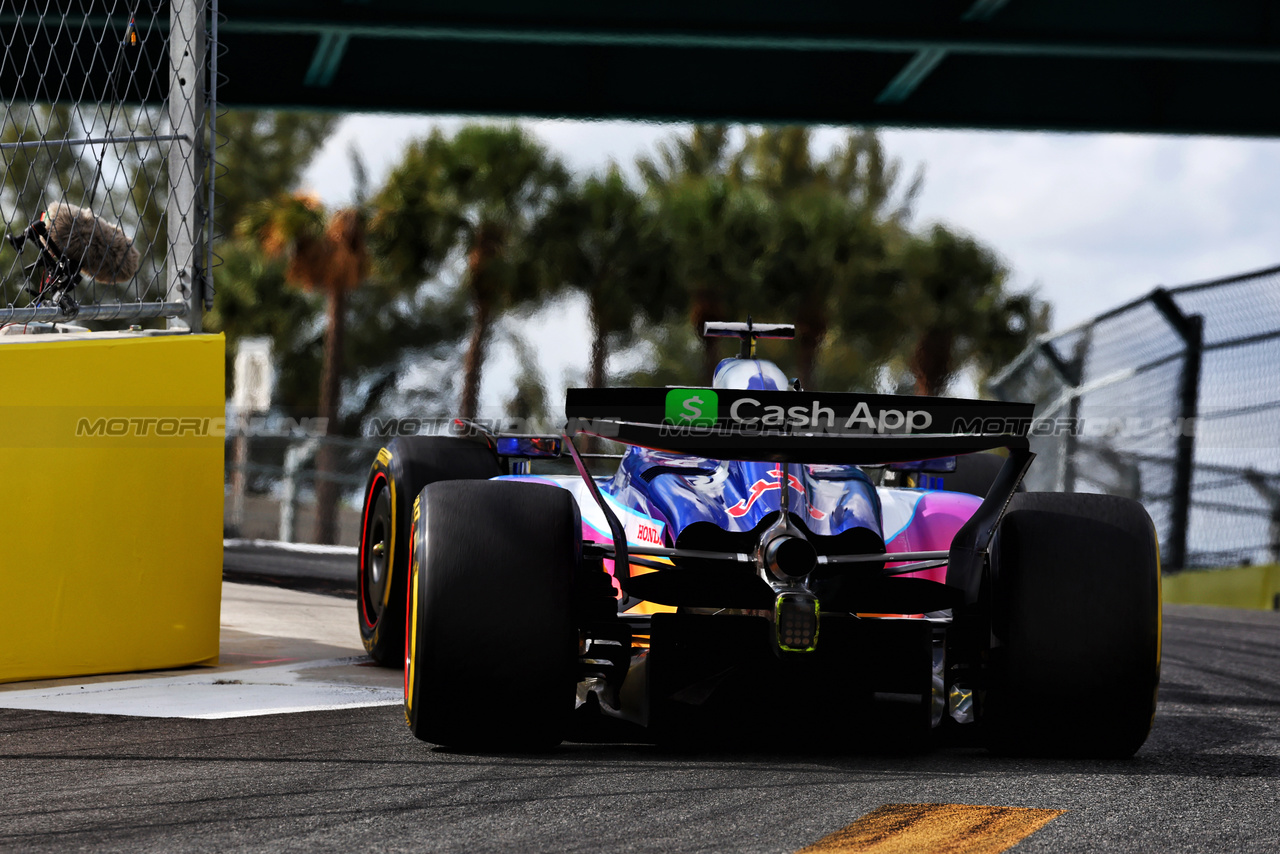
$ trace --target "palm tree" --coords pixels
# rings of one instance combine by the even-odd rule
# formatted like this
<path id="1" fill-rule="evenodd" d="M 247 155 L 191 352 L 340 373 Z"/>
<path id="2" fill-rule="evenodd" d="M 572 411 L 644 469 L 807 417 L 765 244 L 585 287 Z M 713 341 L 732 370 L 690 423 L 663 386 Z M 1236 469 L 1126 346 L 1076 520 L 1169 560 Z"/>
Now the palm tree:
<path id="1" fill-rule="evenodd" d="M 920 184 L 919 176 L 905 190 L 899 186 L 900 162 L 886 158 L 875 131 L 854 131 L 824 159 L 814 158 L 810 128 L 794 126 L 766 129 L 749 134 L 733 168 L 734 179 L 765 193 L 771 201 L 769 247 L 757 265 L 766 303 L 796 323 L 796 372 L 803 385 L 811 388 L 823 349 L 835 343 L 831 335 L 856 339 L 840 349 L 847 362 L 851 348 L 868 356 L 836 372 L 842 385 L 865 384 L 867 368 L 890 351 L 898 334 L 885 307 L 893 278 L 886 264 L 887 248 L 904 226 Z"/>
<path id="2" fill-rule="evenodd" d="M 701 335 L 705 322 L 743 317 L 750 313 L 763 320 L 771 307 L 760 297 L 757 267 L 766 245 L 771 212 L 767 198 L 755 191 L 739 187 L 724 179 L 694 179 L 682 181 L 667 188 L 659 199 L 659 211 L 665 240 L 669 246 L 667 275 L 680 287 L 680 297 L 696 335 Z M 702 338 L 702 383 L 709 380 L 720 358 L 718 338 Z"/>
<path id="3" fill-rule="evenodd" d="M 246 215 L 253 204 L 296 186 L 302 174 L 336 129 L 342 117 L 335 113 L 315 113 L 295 111 L 250 111 L 232 110 L 218 116 L 217 130 L 227 141 L 218 149 L 218 160 L 236 179 L 219 184 L 218 214 L 222 221 L 236 224 Z"/>
<path id="4" fill-rule="evenodd" d="M 793 192 L 771 205 L 767 249 L 760 257 L 758 268 L 764 302 L 796 325 L 795 372 L 803 387 L 812 389 L 821 351 L 833 331 L 839 330 L 870 345 L 872 350 L 887 351 L 896 335 L 883 310 L 893 281 L 885 272 L 886 241 L 883 227 L 870 213 L 853 205 L 839 195 L 816 185 Z M 845 376 L 846 385 L 853 377 Z"/>
<path id="5" fill-rule="evenodd" d="M 316 299 L 283 285 L 283 260 L 264 258 L 256 239 L 228 234 L 215 248 L 223 262 L 216 268 L 216 293 L 212 309 L 204 318 L 205 329 L 226 334 L 228 397 L 231 393 L 232 362 L 239 337 L 269 334 L 274 339 L 278 370 L 277 394 L 284 407 L 314 407 L 318 372 L 310 367 Z M 232 232 L 256 203 L 275 197 L 296 185 L 301 175 L 336 127 L 338 116 L 295 112 L 232 111 L 218 117 L 218 128 L 229 140 L 218 152 L 218 162 L 237 178 L 219 185 L 218 221 L 232 224 Z M 135 194 L 146 194 L 152 184 L 131 181 Z M 157 229 L 143 226 L 142 232 L 153 235 Z"/>
<path id="6" fill-rule="evenodd" d="M 924 235 L 911 238 L 902 251 L 901 264 L 903 284 L 899 294 L 899 313 L 910 331 L 907 360 L 915 380 L 916 394 L 941 395 L 961 369 L 972 366 L 985 373 L 1007 363 L 1049 324 L 1048 307 L 1031 293 L 1010 293 L 1004 288 L 1008 272 L 993 251 L 973 239 L 936 224 Z"/>
<path id="7" fill-rule="evenodd" d="M 543 146 L 520 128 L 470 125 L 449 139 L 437 130 L 425 139 L 412 143 L 375 198 L 372 236 L 375 249 L 392 275 L 417 281 L 435 276 L 454 250 L 461 250 L 463 261 L 462 284 L 471 306 L 471 329 L 464 358 L 460 416 L 474 419 L 477 410 L 483 362 L 493 326 L 501 312 L 537 295 L 547 278 L 539 273 L 539 255 L 528 237 L 558 192 L 569 183 L 566 168 Z"/>
<path id="8" fill-rule="evenodd" d="M 515 389 L 506 404 L 506 415 L 514 421 L 512 428 L 521 432 L 541 432 L 549 421 L 548 396 L 536 354 L 525 338 L 517 332 L 511 332 L 508 337 L 519 368 L 514 379 Z"/>
<path id="9" fill-rule="evenodd" d="M 610 349 L 630 341 L 638 316 L 656 323 L 664 313 L 665 254 L 653 212 L 615 166 L 603 175 L 590 177 L 558 198 L 533 237 L 548 262 L 548 273 L 555 282 L 585 295 L 592 334 L 587 381 L 590 387 L 604 387 L 606 379 L 606 364 Z"/>
<path id="10" fill-rule="evenodd" d="M 811 149 L 812 129 L 802 126 L 785 126 L 765 129 L 748 134 L 742 149 L 734 158 L 730 173 L 735 180 L 757 186 L 775 198 L 785 198 L 788 194 L 820 188 L 835 193 L 857 208 L 870 214 L 878 221 L 903 225 L 909 220 L 913 204 L 923 185 L 923 172 L 919 170 L 905 187 L 901 183 L 902 161 L 887 156 L 877 133 L 869 129 L 852 131 L 823 159 L 816 159 Z"/>
<path id="11" fill-rule="evenodd" d="M 914 204 L 923 186 L 923 166 L 919 167 L 908 183 L 902 184 L 902 164 L 900 160 L 887 156 L 877 132 L 869 128 L 850 132 L 822 164 L 823 179 L 831 188 L 865 210 L 872 211 L 878 220 L 903 228 L 910 220 Z"/>
<path id="12" fill-rule="evenodd" d="M 741 150 L 736 154 L 731 172 L 736 180 L 750 183 L 763 189 L 776 199 L 792 192 L 811 189 L 819 183 L 827 184 L 823 163 L 814 160 L 811 150 L 812 130 L 805 126 L 787 126 L 761 129 L 747 134 Z"/>
<path id="13" fill-rule="evenodd" d="M 327 420 L 329 434 L 337 433 L 340 412 L 346 306 L 347 294 L 363 281 L 368 272 L 370 256 L 366 244 L 365 214 L 357 208 L 346 208 L 328 214 L 317 198 L 294 192 L 252 207 L 241 223 L 241 233 L 255 239 L 267 256 L 286 258 L 285 279 L 290 284 L 324 294 L 326 301 L 326 326 L 320 388 L 319 415 Z M 336 468 L 335 452 L 330 444 L 324 444 L 318 462 L 316 543 L 335 543 L 337 536 L 336 515 L 339 489 L 331 476 Z"/>
<path id="14" fill-rule="evenodd" d="M 736 156 L 730 147 L 729 130 L 726 125 L 700 124 L 692 127 L 688 136 L 675 135 L 657 144 L 656 157 L 639 157 L 636 164 L 642 178 L 651 190 L 658 190 L 691 178 L 720 178 L 729 174 Z"/>
<path id="15" fill-rule="evenodd" d="M 655 156 L 638 158 L 636 164 L 655 206 L 668 257 L 666 276 L 671 285 L 668 303 L 685 311 L 696 336 L 701 340 L 701 375 L 692 381 L 707 382 L 719 360 L 720 339 L 700 338 L 704 322 L 738 318 L 756 308 L 754 263 L 762 251 L 767 215 L 766 199 L 742 187 L 736 172 L 741 153 L 732 148 L 728 127 L 721 125 L 694 125 L 687 135 L 677 135 L 658 144 Z"/>

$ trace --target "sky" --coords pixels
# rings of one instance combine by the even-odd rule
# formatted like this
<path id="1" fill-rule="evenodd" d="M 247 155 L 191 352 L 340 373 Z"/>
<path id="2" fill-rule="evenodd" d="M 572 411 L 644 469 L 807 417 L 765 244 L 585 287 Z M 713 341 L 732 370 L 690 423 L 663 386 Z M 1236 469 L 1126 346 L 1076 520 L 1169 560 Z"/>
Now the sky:
<path id="1" fill-rule="evenodd" d="M 905 175 L 924 167 L 924 187 L 915 207 L 916 227 L 938 221 L 970 233 L 998 252 L 1010 269 L 1013 289 L 1033 288 L 1053 305 L 1053 328 L 1069 327 L 1162 285 L 1178 285 L 1280 264 L 1280 141 L 1214 137 L 883 129 L 886 152 L 902 161 Z M 371 115 L 348 115 L 307 172 L 303 183 L 333 205 L 349 200 L 353 188 L 348 150 L 354 144 L 366 159 L 373 187 L 382 181 L 407 142 L 439 125 L 450 131 L 463 123 L 462 119 Z M 522 122 L 576 171 L 589 173 L 615 162 L 626 168 L 663 138 L 685 130 L 682 125 L 548 120 Z M 519 329 L 538 351 L 551 393 L 585 371 L 587 323 L 580 306 L 571 301 L 546 311 Z M 497 341 L 481 398 L 487 405 L 498 405 L 510 391 L 511 348 Z M 831 146 L 842 134 L 838 128 L 818 128 L 814 147 Z"/>

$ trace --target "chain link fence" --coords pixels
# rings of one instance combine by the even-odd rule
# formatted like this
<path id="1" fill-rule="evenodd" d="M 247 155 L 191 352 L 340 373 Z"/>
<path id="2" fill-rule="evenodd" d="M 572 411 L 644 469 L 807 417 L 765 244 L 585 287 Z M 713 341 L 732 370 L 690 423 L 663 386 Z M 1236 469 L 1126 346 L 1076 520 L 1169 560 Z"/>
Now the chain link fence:
<path id="1" fill-rule="evenodd" d="M 215 138 L 213 105 L 217 87 L 217 0 L 0 0 L 0 92 L 5 108 L 0 117 L 0 217 L 7 239 L 0 243 L 0 324 L 8 326 L 45 322 L 169 319 L 169 325 L 198 329 L 202 309 L 211 304 L 213 175 L 210 140 Z"/>
<path id="2" fill-rule="evenodd" d="M 1038 457 L 1027 477 L 1028 489 L 1109 493 L 1140 499 L 1156 523 L 1165 570 L 1280 562 L 1280 266 L 1239 276 L 1155 291 L 1077 327 L 1040 339 L 990 382 L 999 398 L 1036 403 L 1030 441 Z"/>

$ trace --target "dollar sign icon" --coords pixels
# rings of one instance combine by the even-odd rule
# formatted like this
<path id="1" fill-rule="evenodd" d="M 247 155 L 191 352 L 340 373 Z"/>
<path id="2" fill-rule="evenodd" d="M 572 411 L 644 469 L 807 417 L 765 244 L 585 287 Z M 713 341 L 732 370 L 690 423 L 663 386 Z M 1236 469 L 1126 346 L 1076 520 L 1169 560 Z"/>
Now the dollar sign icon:
<path id="1" fill-rule="evenodd" d="M 714 424 L 718 417 L 718 393 L 709 389 L 673 389 L 668 392 L 666 399 L 666 423 L 684 425 L 710 426 Z"/>

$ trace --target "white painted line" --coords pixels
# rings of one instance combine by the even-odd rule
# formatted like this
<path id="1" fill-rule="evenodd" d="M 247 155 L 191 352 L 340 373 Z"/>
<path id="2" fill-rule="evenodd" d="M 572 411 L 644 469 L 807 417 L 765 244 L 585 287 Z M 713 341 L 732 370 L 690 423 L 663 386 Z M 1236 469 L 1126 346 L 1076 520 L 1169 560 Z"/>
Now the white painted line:
<path id="1" fill-rule="evenodd" d="M 366 658 L 354 658 L 299 662 L 258 668 L 153 678 L 0 692 L 0 708 L 170 718 L 213 719 L 393 705 L 402 703 L 402 688 L 376 684 L 360 684 L 360 671 L 351 674 L 350 681 L 334 681 L 331 673 L 307 673 L 322 668 L 337 668 L 343 676 Z"/>

